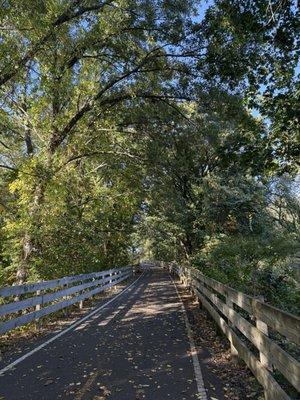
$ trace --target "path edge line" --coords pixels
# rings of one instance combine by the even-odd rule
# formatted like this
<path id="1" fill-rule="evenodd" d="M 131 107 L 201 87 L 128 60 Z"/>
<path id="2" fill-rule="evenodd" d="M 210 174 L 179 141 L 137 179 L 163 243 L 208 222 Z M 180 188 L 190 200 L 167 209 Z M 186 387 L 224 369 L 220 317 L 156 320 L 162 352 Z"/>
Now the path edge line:
<path id="1" fill-rule="evenodd" d="M 198 392 L 199 396 L 199 400 L 208 400 L 207 393 L 204 384 L 203 376 L 198 356 L 198 352 L 193 338 L 191 326 L 189 322 L 186 309 L 184 303 L 180 294 L 178 290 L 175 281 L 170 274 L 170 278 L 175 288 L 177 295 L 180 300 L 181 304 L 181 308 L 183 315 L 186 327 L 187 334 L 189 341 L 194 369 L 194 373 Z"/>

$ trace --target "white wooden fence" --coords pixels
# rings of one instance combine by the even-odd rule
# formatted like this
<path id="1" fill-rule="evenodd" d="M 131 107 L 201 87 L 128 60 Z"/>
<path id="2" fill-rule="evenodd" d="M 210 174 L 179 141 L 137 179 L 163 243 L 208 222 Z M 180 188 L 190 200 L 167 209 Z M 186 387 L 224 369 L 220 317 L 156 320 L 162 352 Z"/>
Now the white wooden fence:
<path id="1" fill-rule="evenodd" d="M 266 400 L 292 400 L 274 378 L 274 372 L 278 370 L 296 390 L 300 393 L 300 363 L 290 354 L 282 348 L 281 344 L 290 345 L 299 353 L 300 337 L 300 318 L 296 316 L 264 303 L 263 300 L 247 295 L 206 276 L 196 269 L 180 267 L 175 265 L 168 265 L 170 272 L 175 273 L 193 292 L 197 297 L 201 305 L 205 307 L 220 329 L 227 337 L 231 344 L 231 351 L 233 355 L 243 359 L 264 389 Z M 278 341 L 274 337 L 282 334 L 282 340 Z"/>
<path id="2" fill-rule="evenodd" d="M 34 283 L 0 288 L 0 335 L 49 314 L 65 308 L 76 303 L 82 305 L 82 301 L 113 286 L 130 277 L 133 273 L 133 267 L 129 266 L 117 269 L 117 268 L 99 272 L 66 277 L 60 279 L 45 281 Z"/>

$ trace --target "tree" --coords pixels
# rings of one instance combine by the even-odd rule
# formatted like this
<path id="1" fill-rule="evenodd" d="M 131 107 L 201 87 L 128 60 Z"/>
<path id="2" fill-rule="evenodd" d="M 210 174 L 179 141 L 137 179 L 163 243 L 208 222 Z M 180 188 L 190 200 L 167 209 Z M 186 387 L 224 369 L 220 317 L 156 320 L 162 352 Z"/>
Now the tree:
<path id="1" fill-rule="evenodd" d="M 3 39 L 0 44 L 2 98 L 1 123 L 3 131 L 1 166 L 5 176 L 10 176 L 13 201 L 18 207 L 17 220 L 7 222 L 8 235 L 14 243 L 13 250 L 18 280 L 21 284 L 28 276 L 31 258 L 36 250 L 36 240 L 42 227 L 43 209 L 48 207 L 49 193 L 63 172 L 68 173 L 73 167 L 82 165 L 80 159 L 98 156 L 98 161 L 105 155 L 120 155 L 128 160 L 126 153 L 114 148 L 96 149 L 102 129 L 117 129 L 112 117 L 119 104 L 127 104 L 134 98 L 159 100 L 174 96 L 170 91 L 180 65 L 175 47 L 183 42 L 192 3 L 165 3 L 158 7 L 156 2 L 123 1 L 118 2 L 78 1 L 74 2 L 48 1 L 42 3 L 33 1 L 22 2 L 21 9 L 19 2 L 5 2 L 2 11 L 2 23 Z"/>
<path id="2" fill-rule="evenodd" d="M 299 165 L 299 113 L 297 105 L 299 98 L 299 11 L 296 0 L 265 0 L 255 1 L 217 0 L 208 10 L 205 18 L 198 30 L 199 41 L 205 41 L 205 56 L 198 66 L 200 70 L 205 70 L 207 79 L 216 81 L 232 90 L 241 92 L 245 94 L 250 108 L 258 109 L 262 116 L 269 120 L 269 147 L 273 154 L 273 158 L 269 166 L 271 170 L 285 172 L 297 172 Z"/>
<path id="3" fill-rule="evenodd" d="M 284 184 L 283 178 L 270 179 L 268 160 L 271 156 L 266 149 L 266 140 L 268 133 L 262 123 L 250 115 L 236 96 L 225 96 L 214 91 L 214 95 L 201 94 L 201 100 L 206 99 L 205 109 L 202 102 L 178 105 L 180 112 L 152 108 L 147 113 L 148 159 L 145 184 L 147 197 L 141 213 L 140 238 L 147 238 L 147 248 L 151 242 L 152 253 L 156 258 L 194 265 L 207 274 L 252 295 L 256 295 L 263 292 L 273 304 L 292 310 L 297 298 L 292 295 L 296 280 L 290 267 L 292 257 L 299 245 L 298 223 L 297 219 L 299 202 L 292 192 L 290 185 Z"/>
<path id="4" fill-rule="evenodd" d="M 259 290 L 268 280 L 272 271 L 278 271 L 276 283 L 288 262 L 288 243 L 297 244 L 298 204 L 289 187 L 279 175 L 292 179 L 297 169 L 299 119 L 297 110 L 298 78 L 296 74 L 298 19 L 292 1 L 253 1 L 217 0 L 209 7 L 202 21 L 197 18 L 198 1 L 141 1 L 47 0 L 43 2 L 28 0 L 20 4 L 16 1 L 4 1 L 1 12 L 0 71 L 1 104 L 0 113 L 1 136 L 0 141 L 0 210 L 2 280 L 21 283 L 29 279 L 41 279 L 94 270 L 130 262 L 133 253 L 142 255 L 143 251 L 157 258 L 191 263 L 227 282 L 234 282 L 235 277 Z M 277 247 L 281 252 L 272 255 Z"/>

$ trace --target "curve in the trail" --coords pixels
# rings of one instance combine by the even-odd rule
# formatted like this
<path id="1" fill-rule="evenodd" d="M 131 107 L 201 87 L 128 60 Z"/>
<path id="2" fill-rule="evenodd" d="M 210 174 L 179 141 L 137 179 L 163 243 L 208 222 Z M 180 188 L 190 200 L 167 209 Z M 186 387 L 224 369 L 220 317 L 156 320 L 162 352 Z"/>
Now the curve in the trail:
<path id="1" fill-rule="evenodd" d="M 2 368 L 0 379 L 0 398 L 7 400 L 75 399 L 114 400 L 164 400 L 168 399 L 177 400 L 199 399 L 207 400 L 201 370 L 184 308 L 176 288 L 168 274 L 161 270 L 146 272 L 136 281 L 119 295 L 102 305 L 70 327 L 40 344 L 7 366 Z"/>

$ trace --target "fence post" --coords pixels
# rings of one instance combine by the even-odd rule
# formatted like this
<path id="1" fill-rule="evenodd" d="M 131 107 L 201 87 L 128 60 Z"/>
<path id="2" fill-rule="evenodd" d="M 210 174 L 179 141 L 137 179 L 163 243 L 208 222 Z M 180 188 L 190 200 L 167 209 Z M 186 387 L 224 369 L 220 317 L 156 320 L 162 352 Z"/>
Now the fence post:
<path id="1" fill-rule="evenodd" d="M 201 293 L 201 289 L 202 283 L 199 283 L 198 281 L 197 286 L 195 289 L 196 296 L 198 300 L 198 305 L 200 310 L 204 310 L 204 307 L 202 302 L 200 298 L 197 293 L 197 289 L 199 293 L 200 291 Z"/>
<path id="2" fill-rule="evenodd" d="M 184 286 L 187 286 L 187 278 L 186 271 L 185 267 L 182 267 L 181 269 L 183 278 L 183 282 Z"/>
<path id="3" fill-rule="evenodd" d="M 35 310 L 38 311 L 41 309 L 41 304 L 37 304 L 35 307 Z M 41 290 L 37 290 L 36 292 L 36 296 L 39 296 L 41 294 Z"/>
<path id="4" fill-rule="evenodd" d="M 80 300 L 78 304 L 79 305 L 79 309 L 83 309 L 83 300 Z M 84 290 L 80 291 L 80 294 L 83 294 L 84 292 Z M 82 281 L 78 282 L 81 284 L 84 282 Z"/>
<path id="5" fill-rule="evenodd" d="M 260 351 L 259 354 L 261 364 L 267 369 L 271 372 L 273 371 L 273 368 L 271 360 L 265 354 Z M 268 325 L 262 321 L 257 318 L 256 319 L 256 325 L 257 329 L 267 336 L 268 336 Z M 272 395 L 268 389 L 264 388 L 264 394 L 265 400 L 273 400 L 273 396 Z M 262 302 L 264 302 L 264 297 L 262 296 L 258 296 L 258 300 Z"/>
<path id="6" fill-rule="evenodd" d="M 192 288 L 191 273 L 190 268 L 188 268 L 186 269 L 187 273 L 187 282 L 188 290 L 191 292 L 193 292 Z"/>
<path id="7" fill-rule="evenodd" d="M 230 342 L 231 357 L 234 363 L 237 363 L 238 361 L 238 352 L 237 350 L 233 345 L 231 341 Z M 233 301 L 230 298 L 227 292 L 226 295 L 226 303 L 229 308 L 234 309 L 234 305 Z M 228 318 L 228 326 L 231 328 L 235 327 L 234 326 L 231 321 L 230 322 Z"/>
<path id="8" fill-rule="evenodd" d="M 195 302 L 199 303 L 199 301 L 196 291 L 194 277 L 193 279 L 191 272 L 190 275 L 190 291 L 192 295 L 192 300 Z"/>
<path id="9" fill-rule="evenodd" d="M 79 303 L 79 309 L 83 309 L 83 300 L 80 300 Z"/>
<path id="10" fill-rule="evenodd" d="M 260 359 L 261 364 L 270 371 L 271 371 L 272 373 L 273 369 L 272 363 L 269 357 L 260 351 L 259 353 Z M 264 335 L 268 336 L 268 325 L 264 322 L 256 318 L 256 325 L 257 329 L 263 333 Z M 262 296 L 258 296 L 257 298 L 260 302 L 264 302 L 264 297 Z"/>
<path id="11" fill-rule="evenodd" d="M 184 276 L 183 272 L 182 267 L 179 267 L 179 272 L 180 280 L 181 284 L 185 284 Z"/>
<path id="12" fill-rule="evenodd" d="M 39 331 L 41 327 L 41 320 L 39 319 L 37 320 L 36 321 L 36 327 Z M 35 311 L 39 311 L 41 308 L 41 304 L 37 304 L 35 307 Z M 38 296 L 41 294 L 41 290 L 37 290 L 36 293 L 37 297 Z"/>
<path id="13" fill-rule="evenodd" d="M 113 273 L 111 271 L 109 274 L 110 279 L 109 280 L 109 284 L 110 286 L 108 290 L 110 293 L 112 290 L 112 277 Z"/>
<path id="14" fill-rule="evenodd" d="M 117 283 L 116 283 L 111 287 L 113 288 L 113 292 L 116 292 L 117 290 Z M 120 273 L 115 273 L 114 277 L 117 281 L 118 278 L 118 274 Z"/>
<path id="15" fill-rule="evenodd" d="M 68 307 L 64 307 L 66 308 L 63 308 L 63 312 L 65 317 L 68 317 L 69 313 Z M 63 289 L 67 289 L 69 287 L 68 283 L 67 283 L 63 285 Z M 64 300 L 67 300 L 68 298 L 67 294 L 66 296 L 63 297 Z"/>

